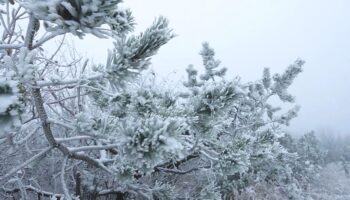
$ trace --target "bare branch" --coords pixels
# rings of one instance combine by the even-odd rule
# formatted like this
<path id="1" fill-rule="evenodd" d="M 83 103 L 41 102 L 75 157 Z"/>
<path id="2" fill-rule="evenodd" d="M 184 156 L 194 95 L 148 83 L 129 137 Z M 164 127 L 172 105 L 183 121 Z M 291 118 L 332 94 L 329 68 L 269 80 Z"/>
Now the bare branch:
<path id="1" fill-rule="evenodd" d="M 24 189 L 28 191 L 34 192 L 41 196 L 50 198 L 55 197 L 58 199 L 63 199 L 64 195 L 62 194 L 55 194 L 50 192 L 44 191 L 40 189 L 34 187 L 30 185 L 29 186 L 25 186 Z M 16 188 L 12 189 L 8 189 L 2 188 L 1 190 L 5 191 L 4 192 L 4 193 L 9 194 L 11 194 L 16 193 L 20 191 L 20 189 Z"/>
<path id="2" fill-rule="evenodd" d="M 4 180 L 8 178 L 14 174 L 18 171 L 22 169 L 34 161 L 42 157 L 43 156 L 44 156 L 54 148 L 51 146 L 44 149 L 44 150 L 39 153 L 23 163 L 17 167 L 16 167 L 2 177 L 1 176 L 0 181 Z"/>
<path id="3" fill-rule="evenodd" d="M 64 31 L 60 31 L 62 32 L 56 32 L 51 34 L 44 38 L 43 38 L 33 45 L 33 48 L 36 48 L 40 46 L 46 42 L 56 37 L 57 36 L 67 33 Z"/>
<path id="4" fill-rule="evenodd" d="M 0 50 L 3 49 L 18 49 L 24 46 L 24 44 L 0 44 Z"/>
<path id="5" fill-rule="evenodd" d="M 64 138 L 55 138 L 57 142 L 68 142 L 76 140 L 80 140 L 93 139 L 91 136 L 74 136 L 76 137 Z"/>
<path id="6" fill-rule="evenodd" d="M 159 167 L 157 169 L 160 171 L 168 173 L 179 174 L 183 175 L 186 174 L 196 171 L 203 169 L 207 169 L 211 167 L 209 164 L 208 166 L 207 166 L 192 168 L 188 170 L 184 171 L 175 169 L 171 169 Z"/>
<path id="7" fill-rule="evenodd" d="M 92 146 L 85 146 L 74 148 L 69 148 L 70 151 L 73 152 L 85 151 L 96 150 L 106 150 L 115 148 L 119 146 L 118 144 L 111 144 L 109 145 Z"/>
<path id="8" fill-rule="evenodd" d="M 68 157 L 67 155 L 63 160 L 62 164 L 61 173 L 60 177 L 63 191 L 66 199 L 68 200 L 72 200 L 71 195 L 70 197 L 69 191 L 66 184 L 65 179 L 65 168 L 67 163 Z"/>

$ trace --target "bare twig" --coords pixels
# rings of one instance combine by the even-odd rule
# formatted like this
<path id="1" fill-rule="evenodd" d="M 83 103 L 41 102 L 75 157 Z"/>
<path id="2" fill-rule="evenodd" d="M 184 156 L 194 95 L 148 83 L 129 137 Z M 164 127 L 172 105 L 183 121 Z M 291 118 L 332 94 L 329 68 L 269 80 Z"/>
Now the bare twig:
<path id="1" fill-rule="evenodd" d="M 8 178 L 14 174 L 18 171 L 22 169 L 34 161 L 42 157 L 43 156 L 44 156 L 54 148 L 51 146 L 44 149 L 44 150 L 34 156 L 17 167 L 16 167 L 2 177 L 1 176 L 0 181 L 4 180 Z"/>
<path id="2" fill-rule="evenodd" d="M 62 165 L 60 178 L 63 191 L 66 199 L 68 200 L 72 200 L 72 198 L 69 193 L 69 191 L 66 184 L 65 179 L 65 170 L 68 158 L 68 156 L 66 156 L 63 160 Z"/>
<path id="3" fill-rule="evenodd" d="M 196 171 L 203 169 L 207 169 L 211 167 L 209 164 L 208 166 L 207 166 L 192 168 L 188 170 L 183 171 L 181 170 L 174 169 L 164 168 L 158 167 L 157 169 L 160 171 L 168 173 L 179 174 L 183 175 L 186 174 Z"/>
<path id="4" fill-rule="evenodd" d="M 24 189 L 28 191 L 34 192 L 41 196 L 50 198 L 55 197 L 57 198 L 55 199 L 61 199 L 63 200 L 64 195 L 62 194 L 55 194 L 50 192 L 44 191 L 40 189 L 34 187 L 30 185 L 29 186 L 25 186 Z M 7 194 L 12 194 L 16 193 L 20 191 L 20 189 L 16 188 L 12 189 L 8 189 L 2 188 L 1 190 L 5 191 L 3 192 Z"/>

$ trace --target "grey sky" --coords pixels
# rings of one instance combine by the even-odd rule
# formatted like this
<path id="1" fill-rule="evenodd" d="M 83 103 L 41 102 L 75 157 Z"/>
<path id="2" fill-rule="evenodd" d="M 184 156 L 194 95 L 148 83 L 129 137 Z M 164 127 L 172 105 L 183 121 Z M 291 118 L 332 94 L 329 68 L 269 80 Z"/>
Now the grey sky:
<path id="1" fill-rule="evenodd" d="M 329 129 L 342 133 L 350 133 L 350 110 L 349 106 L 350 92 L 349 66 L 350 62 L 350 0 L 344 0 L 186 0 L 168 1 L 162 0 L 126 0 L 125 6 L 131 8 L 138 24 L 137 33 L 151 24 L 155 17 L 161 15 L 166 16 L 170 21 L 170 25 L 179 36 L 165 46 L 153 60 L 153 68 L 158 75 L 164 78 L 171 77 L 182 77 L 188 64 L 193 64 L 201 69 L 201 59 L 198 54 L 202 41 L 207 41 L 216 49 L 217 57 L 229 69 L 228 74 L 231 78 L 238 75 L 245 81 L 252 81 L 260 77 L 264 67 L 270 67 L 272 72 L 280 72 L 299 57 L 306 61 L 303 74 L 300 75 L 291 89 L 291 93 L 297 97 L 297 103 L 302 106 L 299 117 L 292 122 L 290 130 L 301 133 L 311 130 Z M 77 41 L 76 46 L 83 50 L 97 62 L 104 62 L 106 49 L 111 47 L 111 42 L 107 40 L 102 41 L 89 36 L 87 40 Z"/>

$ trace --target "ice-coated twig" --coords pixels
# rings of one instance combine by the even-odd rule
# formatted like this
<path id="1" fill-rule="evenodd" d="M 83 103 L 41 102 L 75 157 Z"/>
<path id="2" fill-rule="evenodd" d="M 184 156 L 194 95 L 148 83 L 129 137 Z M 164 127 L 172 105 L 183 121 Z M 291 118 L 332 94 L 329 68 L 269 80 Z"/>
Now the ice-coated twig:
<path id="1" fill-rule="evenodd" d="M 83 136 L 77 136 L 66 138 L 55 138 L 57 142 L 68 142 L 77 140 L 81 140 L 94 139 L 90 136 L 86 136 L 82 135 Z"/>
<path id="2" fill-rule="evenodd" d="M 69 191 L 66 184 L 65 179 L 65 170 L 68 158 L 68 156 L 64 156 L 66 157 L 63 159 L 61 171 L 60 178 L 61 183 L 63 192 L 64 192 L 65 198 L 68 200 L 72 200 L 72 198 L 69 193 Z"/>
<path id="3" fill-rule="evenodd" d="M 183 175 L 186 174 L 196 171 L 203 169 L 206 169 L 211 167 L 211 165 L 207 165 L 209 166 L 198 167 L 192 168 L 188 170 L 182 171 L 184 170 L 173 169 L 158 167 L 157 169 L 163 172 L 177 174 Z"/>
<path id="4" fill-rule="evenodd" d="M 0 176 L 0 181 L 4 180 L 8 178 L 14 174 L 18 171 L 29 165 L 29 164 L 45 155 L 53 149 L 53 147 L 51 146 L 44 149 L 44 150 L 32 157 L 31 158 L 20 165 L 14 168 L 9 172 L 3 176 L 1 178 Z"/>
<path id="5" fill-rule="evenodd" d="M 115 148 L 121 145 L 117 144 L 111 144 L 109 145 L 105 145 L 89 146 L 85 146 L 73 148 L 69 148 L 70 151 L 73 152 L 87 151 L 94 150 L 106 150 Z"/>

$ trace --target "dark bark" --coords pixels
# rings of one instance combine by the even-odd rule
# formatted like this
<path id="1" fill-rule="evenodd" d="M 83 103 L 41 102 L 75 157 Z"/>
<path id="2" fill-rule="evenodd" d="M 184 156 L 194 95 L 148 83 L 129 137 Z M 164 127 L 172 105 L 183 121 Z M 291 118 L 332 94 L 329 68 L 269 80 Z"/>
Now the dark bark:
<path id="1" fill-rule="evenodd" d="M 75 190 L 75 194 L 77 197 L 81 197 L 81 176 L 80 172 L 76 172 L 75 175 L 75 184 L 76 182 Z"/>

